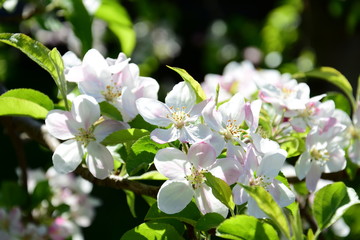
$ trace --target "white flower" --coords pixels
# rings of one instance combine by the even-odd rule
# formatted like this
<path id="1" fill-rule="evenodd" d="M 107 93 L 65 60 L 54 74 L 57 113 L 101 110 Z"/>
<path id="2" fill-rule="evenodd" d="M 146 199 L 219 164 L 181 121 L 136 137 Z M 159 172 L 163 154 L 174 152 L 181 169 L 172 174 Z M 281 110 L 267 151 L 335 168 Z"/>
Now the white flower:
<path id="1" fill-rule="evenodd" d="M 106 178 L 113 169 L 113 157 L 107 148 L 100 143 L 106 136 L 115 131 L 122 129 L 128 128 L 127 124 L 111 120 L 99 120 L 100 116 L 100 109 L 98 104 L 92 96 L 80 95 L 74 99 L 71 112 L 59 110 L 53 110 L 49 112 L 45 120 L 46 126 L 50 134 L 59 139 L 66 140 L 58 146 L 53 155 L 53 163 L 56 170 L 61 173 L 68 173 L 75 170 L 82 160 L 86 152 L 86 163 L 91 173 L 96 177 L 102 179 Z"/>
<path id="2" fill-rule="evenodd" d="M 207 102 L 206 100 L 200 103 L 196 104 L 196 97 L 195 93 L 189 84 L 185 82 L 180 82 L 174 86 L 174 88 L 170 91 L 165 99 L 165 104 L 155 99 L 141 98 L 136 101 L 136 105 L 140 115 L 144 118 L 144 120 L 154 125 L 162 127 L 166 127 L 170 126 L 170 128 L 162 129 L 158 128 L 151 132 L 151 139 L 159 143 L 171 142 L 179 139 L 182 142 L 193 143 L 201 141 L 210 135 L 210 130 L 204 125 L 198 123 L 198 120 L 204 107 Z"/>
<path id="3" fill-rule="evenodd" d="M 207 171 L 230 184 L 234 183 L 238 177 L 240 173 L 235 160 L 230 158 L 216 159 L 216 152 L 210 144 L 202 142 L 195 144 L 190 147 L 187 155 L 183 152 L 175 148 L 170 148 L 162 149 L 155 155 L 154 163 L 158 171 L 165 176 L 169 178 L 161 187 L 157 195 L 159 209 L 166 213 L 171 214 L 176 213 L 184 209 L 195 195 L 195 201 L 200 211 L 204 214 L 211 212 L 216 212 L 226 217 L 228 211 L 227 207 L 220 202 L 212 193 L 211 188 L 205 184 L 205 177 L 203 174 Z"/>

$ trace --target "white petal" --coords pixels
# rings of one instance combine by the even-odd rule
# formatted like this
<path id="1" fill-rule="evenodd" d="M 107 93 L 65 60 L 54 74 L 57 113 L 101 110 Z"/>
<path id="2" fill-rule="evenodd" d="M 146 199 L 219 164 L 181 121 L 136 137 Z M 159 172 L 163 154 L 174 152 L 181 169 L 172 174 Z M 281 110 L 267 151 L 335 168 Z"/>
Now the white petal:
<path id="1" fill-rule="evenodd" d="M 172 127 L 168 129 L 161 129 L 159 128 L 152 131 L 150 136 L 152 140 L 158 143 L 162 144 L 175 141 L 180 138 L 180 133 L 179 129 L 175 128 L 176 127 Z"/>
<path id="2" fill-rule="evenodd" d="M 52 157 L 53 162 L 55 170 L 60 173 L 68 173 L 74 171 L 78 166 L 81 163 L 83 155 L 83 149 L 80 143 L 79 143 L 74 140 L 69 140 L 60 144 L 56 149 Z"/>
<path id="3" fill-rule="evenodd" d="M 196 116 L 196 117 L 201 115 L 202 112 L 205 106 L 208 104 L 209 100 L 208 98 L 207 100 L 205 100 L 197 104 L 193 107 L 189 113 L 189 114 L 191 117 Z"/>
<path id="4" fill-rule="evenodd" d="M 95 77 L 96 77 L 100 80 L 109 79 L 111 78 L 111 75 L 108 63 L 106 61 L 102 55 L 95 49 L 90 49 L 85 55 L 83 59 L 83 62 L 84 72 L 89 72 L 93 73 Z"/>
<path id="5" fill-rule="evenodd" d="M 177 213 L 184 209 L 190 202 L 194 194 L 194 192 L 192 188 L 187 182 L 183 181 L 177 181 L 167 180 L 161 187 L 159 191 L 157 197 L 158 203 L 158 208 L 162 211 L 168 214 L 172 214 Z"/>
<path id="6" fill-rule="evenodd" d="M 349 158 L 350 156 L 351 161 L 359 165 L 360 165 L 360 139 L 356 140 L 354 140 L 353 144 L 349 147 L 348 152 Z"/>
<path id="7" fill-rule="evenodd" d="M 309 152 L 304 152 L 299 158 L 296 163 L 295 165 L 295 169 L 297 177 L 301 180 L 307 175 L 309 170 L 310 170 L 311 164 L 311 160 Z"/>
<path id="8" fill-rule="evenodd" d="M 326 162 L 324 170 L 325 173 L 335 172 L 343 170 L 346 166 L 346 164 L 345 153 L 343 149 L 337 148 L 339 149 L 333 150 L 330 154 L 330 160 Z M 359 151 L 360 151 L 360 149 L 356 150 Z"/>
<path id="9" fill-rule="evenodd" d="M 87 147 L 87 151 L 88 153 L 86 160 L 87 165 L 89 169 L 93 176 L 100 179 L 104 179 L 109 176 L 114 167 L 114 161 L 112 156 L 108 149 L 104 146 L 96 142 L 90 142 Z"/>
<path id="10" fill-rule="evenodd" d="M 142 90 L 140 91 L 142 92 L 138 91 L 136 97 L 138 98 L 142 97 L 149 98 L 157 99 L 159 88 L 159 84 L 155 79 L 148 77 L 139 77 L 138 80 L 139 80 L 138 84 L 139 84 L 138 88 Z"/>
<path id="11" fill-rule="evenodd" d="M 168 94 L 165 99 L 165 102 L 167 106 L 181 109 L 184 107 L 189 111 L 191 110 L 196 103 L 196 95 L 194 91 L 188 83 L 183 81 L 184 82 L 180 82 L 173 87 L 173 88 Z"/>
<path id="12" fill-rule="evenodd" d="M 235 185 L 232 191 L 233 192 L 234 202 L 238 205 L 240 205 L 247 202 L 249 198 L 249 196 L 247 192 L 239 185 Z"/>
<path id="13" fill-rule="evenodd" d="M 136 100 L 136 104 L 139 114 L 143 117 L 145 121 L 149 122 L 151 124 L 158 126 L 165 127 L 172 123 L 172 121 L 166 117 L 172 114 L 172 113 L 168 107 L 163 103 L 155 99 L 145 98 L 138 98 L 140 99 Z"/>
<path id="14" fill-rule="evenodd" d="M 188 158 L 191 163 L 193 163 L 196 168 L 199 168 L 206 169 L 212 165 L 216 160 L 216 153 L 214 148 L 209 144 L 204 142 L 200 142 L 200 143 L 193 144 L 189 149 L 188 154 Z"/>
<path id="15" fill-rule="evenodd" d="M 219 132 L 220 131 L 224 130 L 221 124 L 222 122 L 222 117 L 220 112 L 215 109 L 215 103 L 214 101 L 210 101 L 205 107 L 202 113 L 205 121 L 208 126 L 214 130 Z"/>
<path id="16" fill-rule="evenodd" d="M 238 161 L 233 158 L 223 158 L 221 159 L 217 159 L 215 163 L 213 164 L 209 170 L 214 176 L 219 178 L 223 180 L 230 185 L 236 182 L 238 179 L 240 175 L 240 168 L 237 166 L 239 165 Z"/>
<path id="17" fill-rule="evenodd" d="M 78 129 L 81 125 L 78 124 L 72 117 L 71 113 L 66 111 L 56 110 L 50 110 L 45 120 L 46 127 L 50 134 L 59 139 L 64 140 L 69 139 L 74 137 L 78 131 Z"/>
<path id="18" fill-rule="evenodd" d="M 311 167 L 306 177 L 306 185 L 308 189 L 310 192 L 314 192 L 316 188 L 318 182 L 321 176 L 322 170 L 322 169 L 317 163 L 313 163 L 312 162 Z"/>
<path id="19" fill-rule="evenodd" d="M 97 142 L 101 142 L 103 140 L 110 134 L 119 130 L 126 129 L 130 128 L 130 126 L 126 123 L 109 119 L 104 121 L 95 127 L 94 132 L 95 137 Z"/>
<path id="20" fill-rule="evenodd" d="M 195 197 L 196 203 L 201 213 L 206 214 L 206 213 L 215 212 L 221 215 L 226 218 L 228 214 L 228 208 L 215 197 L 212 193 L 212 191 L 210 187 L 204 184 L 203 187 L 201 187 L 195 190 Z"/>
<path id="21" fill-rule="evenodd" d="M 74 99 L 71 111 L 73 118 L 77 121 L 82 124 L 82 126 L 86 129 L 88 129 L 93 123 L 99 119 L 100 115 L 100 108 L 97 102 L 93 97 L 85 95 L 80 95 Z"/>
<path id="22" fill-rule="evenodd" d="M 193 143 L 202 141 L 208 138 L 210 138 L 211 132 L 211 131 L 207 126 L 202 124 L 197 124 L 199 125 L 193 125 L 185 126 L 183 127 L 179 130 L 180 134 L 179 140 L 184 143 L 188 143 L 193 144 Z"/>
<path id="23" fill-rule="evenodd" d="M 277 203 L 280 207 L 284 207 L 287 206 L 295 201 L 295 196 L 293 192 L 287 187 L 282 183 L 276 180 L 274 180 L 273 183 L 267 189 Z"/>
<path id="24" fill-rule="evenodd" d="M 267 218 L 267 216 L 258 206 L 256 202 L 253 198 L 250 197 L 248 201 L 248 214 L 257 218 Z"/>
<path id="25" fill-rule="evenodd" d="M 243 96 L 239 93 L 237 93 L 227 102 L 223 104 L 219 107 L 219 111 L 221 112 L 223 119 L 222 118 L 223 123 L 227 122 L 229 120 L 236 120 L 237 124 L 241 124 L 244 120 L 245 118 L 245 114 L 244 107 L 245 105 Z"/>
<path id="26" fill-rule="evenodd" d="M 257 174 L 260 176 L 266 176 L 271 179 L 277 176 L 285 161 L 287 155 L 286 151 L 282 149 L 278 149 L 276 152 L 270 153 L 266 153 L 262 159 L 259 166 Z"/>
<path id="27" fill-rule="evenodd" d="M 190 173 L 191 164 L 187 161 L 187 157 L 186 154 L 178 149 L 174 148 L 166 148 L 158 151 L 154 159 L 154 164 L 157 170 L 162 174 L 170 179 L 184 179 L 184 177 Z"/>

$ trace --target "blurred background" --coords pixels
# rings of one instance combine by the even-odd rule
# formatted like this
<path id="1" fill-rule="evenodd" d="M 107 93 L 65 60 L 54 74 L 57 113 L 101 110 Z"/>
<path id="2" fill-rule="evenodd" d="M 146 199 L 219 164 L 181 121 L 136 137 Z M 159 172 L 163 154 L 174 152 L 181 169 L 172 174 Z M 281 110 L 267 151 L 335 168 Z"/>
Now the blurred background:
<path id="1" fill-rule="evenodd" d="M 104 56 L 115 58 L 122 51 L 140 67 L 141 76 L 149 76 L 158 80 L 161 86 L 159 96 L 161 100 L 175 83 L 181 81 L 180 77 L 165 65 L 173 66 L 185 69 L 200 83 L 208 73 L 222 74 L 225 65 L 232 61 L 250 60 L 257 68 L 277 69 L 282 72 L 294 73 L 307 71 L 320 66 L 329 66 L 338 70 L 349 79 L 355 89 L 360 70 L 360 0 L 263 0 L 243 1 L 211 0 L 136 0 L 82 0 L 2 0 L 0 11 L 0 32 L 24 33 L 39 41 L 49 48 L 55 47 L 63 54 L 70 50 L 82 58 L 88 49 L 96 47 Z M 126 203 L 126 195 L 121 191 L 93 186 L 92 195 L 102 200 L 102 205 L 96 208 L 96 216 L 91 226 L 83 229 L 85 239 L 119 239 L 122 234 L 142 222 L 148 206 L 140 196 L 136 198 L 136 217 L 132 216 Z M 56 102 L 57 98 L 57 90 L 49 74 L 16 49 L 4 44 L 0 44 L 0 83 L 8 89 L 19 88 L 33 88 L 46 94 Z M 0 181 L 16 180 L 17 155 L 8 137 L 1 128 L 0 142 L 1 156 Z M 29 167 L 46 169 L 51 166 L 51 152 L 35 143 L 28 140 L 24 145 Z M 332 86 L 315 81 L 308 82 L 314 95 L 332 90 Z M 359 238 L 360 230 L 354 227 L 348 239 Z M 350 219 L 355 223 L 360 220 Z"/>

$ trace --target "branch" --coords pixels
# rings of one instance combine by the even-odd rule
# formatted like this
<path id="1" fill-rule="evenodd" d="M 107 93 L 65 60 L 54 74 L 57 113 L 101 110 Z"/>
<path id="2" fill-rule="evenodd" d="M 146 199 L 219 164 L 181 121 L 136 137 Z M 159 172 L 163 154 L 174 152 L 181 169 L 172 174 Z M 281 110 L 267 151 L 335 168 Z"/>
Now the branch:
<path id="1" fill-rule="evenodd" d="M 145 184 L 120 177 L 116 175 L 111 175 L 107 178 L 102 180 L 94 177 L 89 171 L 86 166 L 81 165 L 74 171 L 80 176 L 96 185 L 109 187 L 117 189 L 121 189 L 133 191 L 135 193 L 141 195 L 145 195 L 156 198 L 159 187 Z M 56 148 L 60 143 L 58 139 L 54 138 L 46 129 L 45 125 L 34 119 L 27 117 L 13 117 L 14 130 L 18 132 L 24 132 L 32 139 L 38 142 L 48 148 L 54 152 Z"/>

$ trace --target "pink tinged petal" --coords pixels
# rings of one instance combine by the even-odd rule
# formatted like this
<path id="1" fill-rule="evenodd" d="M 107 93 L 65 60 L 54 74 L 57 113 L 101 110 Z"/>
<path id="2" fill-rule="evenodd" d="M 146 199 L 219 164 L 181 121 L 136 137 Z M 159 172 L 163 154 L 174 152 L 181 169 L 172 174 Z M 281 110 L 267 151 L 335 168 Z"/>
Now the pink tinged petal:
<path id="1" fill-rule="evenodd" d="M 221 159 L 217 159 L 215 163 L 211 166 L 209 170 L 214 176 L 219 178 L 223 180 L 230 185 L 236 182 L 238 179 L 240 175 L 241 171 L 238 165 L 239 165 L 238 161 L 233 158 L 223 158 Z"/>
<path id="2" fill-rule="evenodd" d="M 295 201 L 295 196 L 293 192 L 287 187 L 282 183 L 276 180 L 274 180 L 272 184 L 267 187 L 268 192 L 272 195 L 274 199 L 280 207 L 284 207 L 287 206 Z"/>
<path id="3" fill-rule="evenodd" d="M 158 202 L 157 203 L 160 210 L 168 214 L 172 214 L 177 213 L 184 209 L 190 202 L 194 195 L 194 191 L 188 182 L 183 181 L 171 180 L 167 180 L 161 187 L 158 193 L 157 198 Z"/>
<path id="4" fill-rule="evenodd" d="M 155 99 L 145 98 L 139 98 L 136 102 L 136 106 L 139 113 L 144 119 L 145 121 L 149 122 L 149 123 L 157 126 L 166 127 L 173 122 L 167 117 L 172 115 L 172 113 L 168 107 L 163 103 Z"/>
<path id="5" fill-rule="evenodd" d="M 239 185 L 238 184 L 234 186 L 233 191 L 232 189 L 235 204 L 240 205 L 245 203 L 249 200 L 249 196 L 247 192 Z"/>
<path id="6" fill-rule="evenodd" d="M 257 171 L 257 170 L 259 166 L 258 156 L 257 155 L 254 148 L 252 148 L 252 147 L 248 149 L 246 155 L 247 153 L 244 164 L 244 169 L 248 171 L 252 170 L 253 171 Z"/>
<path id="7" fill-rule="evenodd" d="M 221 112 L 223 119 L 222 118 L 223 123 L 227 122 L 229 120 L 236 120 L 238 125 L 239 124 L 240 124 L 244 121 L 245 117 L 245 113 L 244 108 L 245 104 L 243 96 L 239 93 L 237 93 L 227 102 L 223 104 L 219 107 L 219 111 Z"/>
<path id="8" fill-rule="evenodd" d="M 196 95 L 194 91 L 188 83 L 183 81 L 184 82 L 180 82 L 173 87 L 173 88 L 168 94 L 165 99 L 165 102 L 167 106 L 176 108 L 180 108 L 180 109 L 184 107 L 186 108 L 186 111 L 190 111 L 192 108 L 196 103 Z"/>
<path id="9" fill-rule="evenodd" d="M 222 126 L 222 117 L 220 112 L 215 109 L 215 103 L 214 101 L 210 101 L 206 106 L 203 111 L 202 113 L 205 121 L 208 126 L 214 130 L 219 132 L 224 130 L 224 128 Z"/>
<path id="10" fill-rule="evenodd" d="M 88 72 L 90 71 L 100 80 L 110 79 L 111 75 L 108 64 L 102 55 L 95 49 L 90 49 L 85 55 L 83 59 L 83 62 L 84 72 Z"/>
<path id="11" fill-rule="evenodd" d="M 330 157 L 329 161 L 327 161 L 324 167 L 324 172 L 326 173 L 337 172 L 342 170 L 345 169 L 346 165 L 345 152 L 343 149 L 338 148 L 331 151 L 333 152 L 330 153 Z M 357 150 L 360 151 L 360 149 Z"/>
<path id="12" fill-rule="evenodd" d="M 210 136 L 203 141 L 206 142 L 212 145 L 214 148 L 216 152 L 216 156 L 220 155 L 223 150 L 225 146 L 225 141 L 223 137 L 223 136 L 216 132 L 212 132 Z"/>
<path id="13" fill-rule="evenodd" d="M 121 130 L 130 128 L 129 124 L 123 122 L 112 120 L 109 119 L 104 121 L 95 127 L 94 132 L 93 132 L 95 136 L 97 142 L 101 142 L 103 140 L 109 135 L 114 132 Z"/>
<path id="14" fill-rule="evenodd" d="M 197 168 L 207 169 L 209 167 L 216 161 L 216 154 L 215 149 L 209 144 L 204 142 L 200 142 L 195 144 L 194 144 L 189 148 L 188 155 L 188 160 Z"/>
<path id="15" fill-rule="evenodd" d="M 108 149 L 104 146 L 96 142 L 90 142 L 87 147 L 87 150 L 88 154 L 86 160 L 87 165 L 89 169 L 93 176 L 99 179 L 103 179 L 107 178 L 110 174 L 114 167 L 114 161 L 112 156 Z"/>
<path id="16" fill-rule="evenodd" d="M 205 100 L 195 105 L 194 106 L 189 113 L 190 116 L 193 117 L 195 116 L 197 120 L 197 117 L 201 116 L 201 114 L 206 105 L 208 104 L 210 99 L 206 99 L 208 100 Z"/>
<path id="17" fill-rule="evenodd" d="M 64 140 L 72 138 L 78 133 L 78 129 L 82 126 L 74 120 L 70 112 L 58 110 L 50 110 L 45 120 L 46 127 L 50 134 L 59 139 Z"/>
<path id="18" fill-rule="evenodd" d="M 212 193 L 212 191 L 210 187 L 204 184 L 203 187 L 201 187 L 195 190 L 195 198 L 196 204 L 198 207 L 201 213 L 205 214 L 207 213 L 214 212 L 219 214 L 226 218 L 228 214 L 228 208 L 215 197 Z"/>
<path id="19" fill-rule="evenodd" d="M 74 171 L 78 166 L 81 162 L 84 154 L 83 150 L 82 145 L 74 140 L 69 140 L 60 144 L 56 149 L 52 157 L 53 162 L 55 170 L 60 173 L 68 173 Z"/>
<path id="20" fill-rule="evenodd" d="M 180 138 L 180 133 L 179 129 L 175 128 L 176 127 L 172 127 L 168 129 L 162 129 L 158 128 L 152 131 L 150 135 L 151 139 L 156 142 L 162 144 L 175 141 Z"/>
<path id="21" fill-rule="evenodd" d="M 183 180 L 187 175 L 191 174 L 191 164 L 187 161 L 187 157 L 186 154 L 178 149 L 174 148 L 166 148 L 158 151 L 154 159 L 154 164 L 157 170 L 162 174 L 168 178 L 171 179 Z"/>
<path id="22" fill-rule="evenodd" d="M 321 176 L 323 169 L 315 162 L 314 161 L 311 165 L 311 167 L 306 177 L 306 185 L 309 191 L 311 192 L 315 191 L 317 184 Z"/>
<path id="23" fill-rule="evenodd" d="M 307 126 L 306 123 L 303 118 L 297 117 L 298 118 L 294 118 L 290 120 L 290 123 L 294 130 L 298 132 L 305 132 Z"/>
<path id="24" fill-rule="evenodd" d="M 286 151 L 282 149 L 278 149 L 276 152 L 270 153 L 266 153 L 263 157 L 260 163 L 257 173 L 260 176 L 265 176 L 271 179 L 277 176 L 285 161 L 287 155 Z"/>
<path id="25" fill-rule="evenodd" d="M 100 118 L 100 108 L 98 104 L 94 98 L 90 96 L 84 95 L 80 95 L 74 99 L 71 111 L 73 118 L 80 123 L 81 123 L 84 128 L 87 129 Z"/>
<path id="26" fill-rule="evenodd" d="M 348 150 L 348 154 L 352 162 L 354 162 L 356 164 L 360 165 L 360 139 L 354 140 L 354 143 L 350 146 Z"/>
<path id="27" fill-rule="evenodd" d="M 253 198 L 250 197 L 248 201 L 248 214 L 257 218 L 267 218 L 267 216 L 258 206 L 256 202 Z"/>
<path id="28" fill-rule="evenodd" d="M 192 144 L 200 141 L 204 141 L 205 139 L 209 138 L 211 134 L 211 131 L 206 125 L 200 124 L 196 125 L 193 125 L 185 126 L 180 129 L 179 130 L 180 135 L 179 140 L 184 143 L 188 143 Z"/>
<path id="29" fill-rule="evenodd" d="M 262 104 L 261 100 L 256 100 L 251 103 L 246 103 L 244 108 L 245 112 L 245 120 L 251 131 L 255 131 L 257 129 L 259 120 L 259 116 L 261 108 L 261 104 Z"/>
<path id="30" fill-rule="evenodd" d="M 311 165 L 311 158 L 309 152 L 303 152 L 305 153 L 301 154 L 298 160 L 295 165 L 295 170 L 297 177 L 301 180 L 305 178 L 305 177 L 308 173 L 310 169 Z"/>
<path id="31" fill-rule="evenodd" d="M 139 77 L 139 87 L 140 85 L 142 90 L 141 92 L 141 96 L 137 95 L 136 95 L 138 98 L 143 97 L 156 99 L 158 98 L 159 84 L 155 79 L 148 77 Z"/>
<path id="32" fill-rule="evenodd" d="M 65 74 L 65 79 L 70 82 L 74 82 L 78 83 L 85 80 L 85 78 L 82 66 L 75 66 L 71 68 L 70 68 L 68 72 L 68 73 Z"/>

